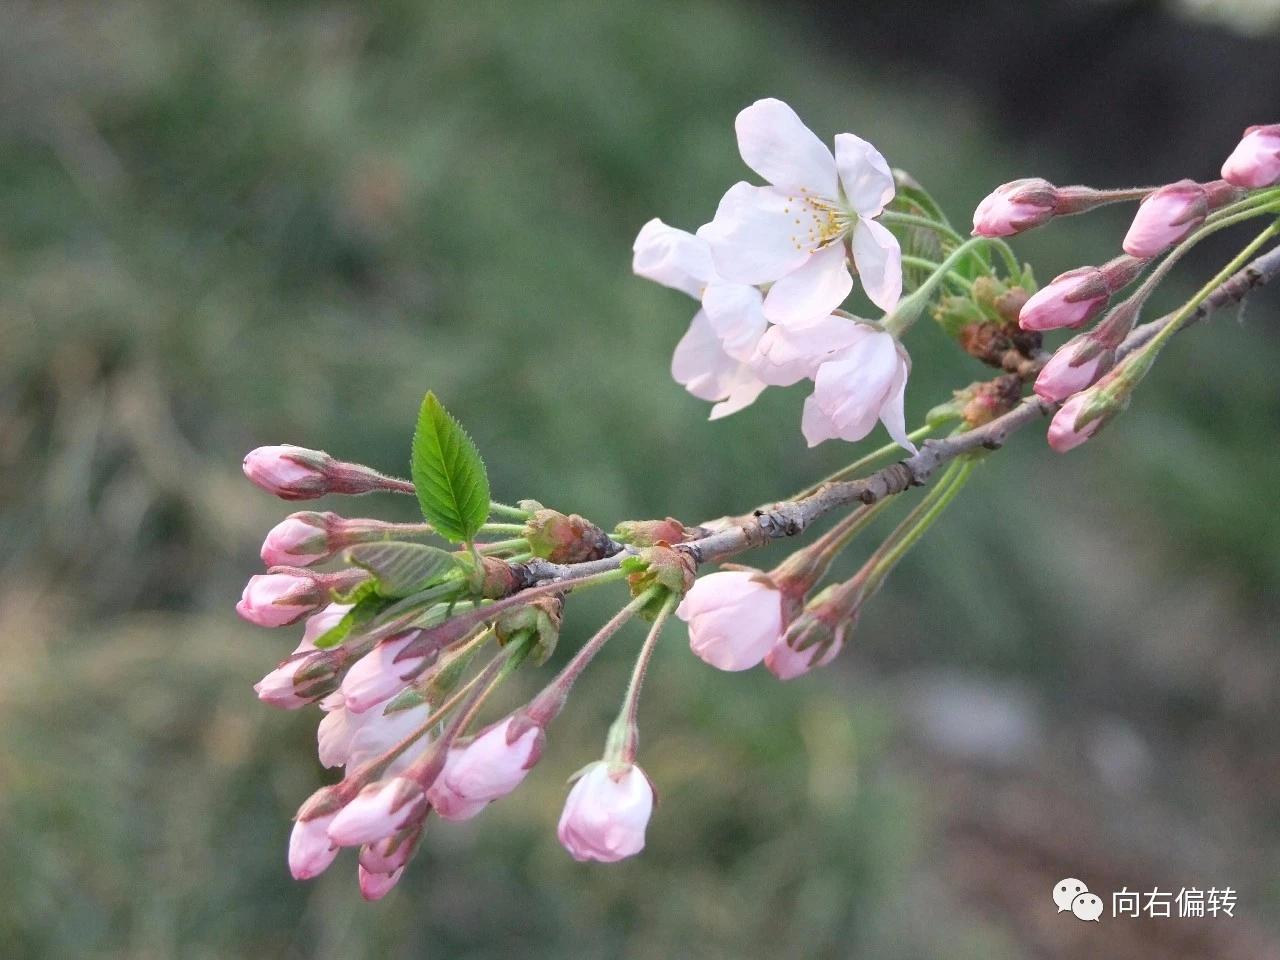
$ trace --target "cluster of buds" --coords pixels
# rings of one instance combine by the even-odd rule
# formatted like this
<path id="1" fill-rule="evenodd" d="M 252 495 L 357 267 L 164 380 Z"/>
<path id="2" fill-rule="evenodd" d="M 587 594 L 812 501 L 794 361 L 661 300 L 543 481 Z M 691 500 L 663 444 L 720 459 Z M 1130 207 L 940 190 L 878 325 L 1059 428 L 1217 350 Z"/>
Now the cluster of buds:
<path id="1" fill-rule="evenodd" d="M 1172 267 L 1202 236 L 1247 217 L 1278 212 L 1280 201 L 1280 125 L 1250 127 L 1222 168 L 1222 179 L 1202 183 L 1186 179 L 1155 188 L 1101 191 L 1086 187 L 1057 188 L 1042 180 L 1021 180 L 1001 186 L 979 204 L 974 215 L 974 234 L 991 237 L 1006 237 L 1043 224 L 1057 216 L 1083 212 L 1107 203 L 1142 200 L 1121 245 L 1125 253 L 1102 265 L 1077 268 L 1063 273 L 1026 300 L 1017 319 L 1023 330 L 1038 332 L 1079 327 L 1102 315 L 1096 328 L 1067 342 L 1041 367 L 1034 390 L 1045 401 L 1064 405 L 1049 429 L 1049 441 L 1054 450 L 1064 451 L 1081 444 L 1123 408 L 1136 380 L 1128 369 L 1115 368 L 1119 348 L 1136 323 L 1141 308 Z M 1132 294 L 1108 312 L 1112 298 L 1134 282 L 1158 258 L 1164 259 Z M 1088 402 L 1074 398 L 1097 384 Z"/>

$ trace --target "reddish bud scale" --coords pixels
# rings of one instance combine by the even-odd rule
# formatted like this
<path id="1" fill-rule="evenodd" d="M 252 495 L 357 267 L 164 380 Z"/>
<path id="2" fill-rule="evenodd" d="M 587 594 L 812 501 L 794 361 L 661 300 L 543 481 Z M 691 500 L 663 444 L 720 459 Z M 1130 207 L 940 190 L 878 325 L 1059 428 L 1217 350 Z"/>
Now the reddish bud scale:
<path id="1" fill-rule="evenodd" d="M 611 540 L 602 530 L 579 515 L 566 515 L 551 509 L 543 508 L 535 511 L 525 525 L 524 537 L 529 543 L 533 553 L 554 563 L 575 563 L 609 556 L 617 551 Z"/>
<path id="2" fill-rule="evenodd" d="M 701 533 L 698 529 L 688 527 L 674 518 L 669 517 L 663 520 L 637 521 L 626 521 L 618 524 L 614 533 L 617 539 L 637 547 L 655 546 L 659 543 L 676 544 L 696 539 Z"/>

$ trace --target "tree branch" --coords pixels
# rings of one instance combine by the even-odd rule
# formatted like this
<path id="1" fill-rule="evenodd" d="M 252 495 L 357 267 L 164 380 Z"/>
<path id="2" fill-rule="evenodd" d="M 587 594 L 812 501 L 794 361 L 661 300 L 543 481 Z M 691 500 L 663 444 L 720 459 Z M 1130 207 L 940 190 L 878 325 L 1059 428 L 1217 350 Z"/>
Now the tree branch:
<path id="1" fill-rule="evenodd" d="M 979 449 L 998 450 L 1013 433 L 1055 412 L 1060 406 L 1032 395 L 1022 400 L 1014 409 L 980 427 L 942 439 L 924 440 L 917 454 L 878 470 L 861 479 L 824 484 L 808 496 L 759 509 L 749 516 L 734 518 L 703 537 L 677 546 L 700 564 L 728 557 L 774 540 L 797 535 L 828 512 L 854 503 L 871 504 L 925 483 L 940 467 L 963 454 Z M 1250 291 L 1280 276 L 1280 246 L 1262 254 L 1216 289 L 1184 324 L 1185 328 L 1224 307 L 1241 302 Z M 556 564 L 540 559 L 517 565 L 519 581 L 526 586 L 562 580 L 568 586 L 582 577 L 617 568 L 633 550 L 627 550 L 609 557 L 575 564 Z M 1175 317 L 1174 312 L 1136 328 L 1116 350 L 1120 358 L 1142 347 Z"/>

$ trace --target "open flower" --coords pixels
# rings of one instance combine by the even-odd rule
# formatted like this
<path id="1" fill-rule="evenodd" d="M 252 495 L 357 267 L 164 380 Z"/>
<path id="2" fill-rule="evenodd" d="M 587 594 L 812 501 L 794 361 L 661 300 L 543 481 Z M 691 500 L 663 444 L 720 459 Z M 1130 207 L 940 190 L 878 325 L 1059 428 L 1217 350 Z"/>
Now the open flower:
<path id="1" fill-rule="evenodd" d="M 713 221 L 697 232 L 710 243 L 715 267 L 723 279 L 751 285 L 772 283 L 762 305 L 765 318 L 776 323 L 807 323 L 828 315 L 851 293 L 852 280 L 848 267 L 849 251 L 868 297 L 883 310 L 892 310 L 901 295 L 901 249 L 894 235 L 875 221 L 896 193 L 893 175 L 882 155 L 869 143 L 849 133 L 836 135 L 834 155 L 787 105 L 776 99 L 762 99 L 740 112 L 736 121 L 739 150 L 745 163 L 770 183 L 767 187 L 738 182 L 722 198 Z"/>
<path id="2" fill-rule="evenodd" d="M 806 400 L 801 428 L 810 447 L 834 437 L 852 442 L 867 437 L 879 419 L 897 443 L 914 454 L 917 450 L 906 435 L 904 397 L 910 362 L 905 352 L 891 334 L 864 324 L 858 324 L 854 342 L 842 352 L 819 367 L 815 376 L 815 392 Z"/>

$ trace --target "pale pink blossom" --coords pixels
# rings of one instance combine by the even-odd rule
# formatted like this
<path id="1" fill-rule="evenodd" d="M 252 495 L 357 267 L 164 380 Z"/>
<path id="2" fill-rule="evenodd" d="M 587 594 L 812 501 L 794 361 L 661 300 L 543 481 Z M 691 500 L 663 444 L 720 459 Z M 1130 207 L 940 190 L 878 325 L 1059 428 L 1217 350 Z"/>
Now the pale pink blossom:
<path id="1" fill-rule="evenodd" d="M 1052 184 L 1037 178 L 1019 180 L 1001 185 L 979 203 L 973 215 L 973 234 L 991 238 L 1010 236 L 1043 224 L 1055 214 L 1056 191 Z"/>
<path id="2" fill-rule="evenodd" d="M 1208 195 L 1204 186 L 1190 179 L 1185 179 L 1160 188 L 1147 196 L 1140 205 L 1122 245 L 1126 253 L 1136 257 L 1149 258 L 1158 256 L 1183 239 L 1203 223 L 1209 210 Z"/>
<path id="3" fill-rule="evenodd" d="M 318 606 L 317 590 L 312 580 L 294 574 L 282 573 L 271 573 L 251 576 L 235 609 L 242 618 L 263 627 L 278 627 L 298 621 Z"/>
<path id="4" fill-rule="evenodd" d="M 434 811 L 444 820 L 459 821 L 470 819 L 484 810 L 491 801 L 483 799 L 472 799 L 464 797 L 452 790 L 443 778 L 448 771 L 450 760 L 454 758 L 455 751 L 451 750 L 441 774 L 426 792 Z"/>
<path id="5" fill-rule="evenodd" d="M 599 760 L 587 768 L 573 786 L 567 798 L 558 826 L 558 837 L 561 843 L 576 860 L 612 862 L 640 853 L 645 843 L 645 832 L 654 804 L 653 788 L 644 772 L 635 764 L 615 765 Z"/>
<path id="6" fill-rule="evenodd" d="M 262 489 L 284 499 L 309 499 L 318 495 L 325 482 L 325 473 L 307 461 L 314 452 L 294 445 L 276 445 L 256 448 L 246 455 L 243 462 L 243 470 L 247 478 Z"/>
<path id="7" fill-rule="evenodd" d="M 357 714 L 340 702 L 335 704 L 330 697 L 321 707 L 329 706 L 317 729 L 318 756 L 324 767 L 346 766 L 353 769 L 381 756 L 413 733 L 423 728 L 429 718 L 429 706 L 425 703 L 387 713 L 379 706 Z M 431 740 L 425 736 L 420 737 L 393 761 L 386 774 L 394 775 L 404 769 L 426 749 Z"/>
<path id="8" fill-rule="evenodd" d="M 334 861 L 340 849 L 329 837 L 327 831 L 335 815 L 329 814 L 305 820 L 300 819 L 295 821 L 289 841 L 288 862 L 292 876 L 298 880 L 306 880 L 319 875 Z"/>
<path id="9" fill-rule="evenodd" d="M 1042 368 L 1034 384 L 1034 392 L 1046 401 L 1061 403 L 1073 395 L 1089 387 L 1111 368 L 1114 362 L 1114 350 L 1102 349 L 1079 365 L 1072 365 L 1072 361 L 1079 349 L 1087 343 L 1087 335 L 1073 339 L 1059 349 Z"/>
<path id="10" fill-rule="evenodd" d="M 1104 421 L 1103 417 L 1096 418 L 1081 427 L 1077 427 L 1077 421 L 1085 406 L 1086 394 L 1077 394 L 1068 400 L 1056 413 L 1047 431 L 1048 445 L 1057 452 L 1064 453 L 1082 444 L 1100 429 Z"/>
<path id="11" fill-rule="evenodd" d="M 306 619 L 299 652 L 305 649 L 315 649 L 315 641 L 337 625 L 354 606 L 350 604 L 331 603 Z"/>
<path id="12" fill-rule="evenodd" d="M 765 667 L 782 681 L 790 680 L 805 674 L 814 669 L 828 665 L 840 652 L 844 644 L 843 632 L 822 651 L 817 646 L 800 651 L 793 649 L 787 642 L 785 637 L 780 637 L 764 658 Z"/>
<path id="13" fill-rule="evenodd" d="M 777 99 L 763 99 L 740 111 L 735 124 L 740 152 L 745 163 L 770 183 L 767 187 L 738 182 L 723 196 L 713 220 L 697 232 L 710 243 L 715 268 L 725 280 L 751 285 L 772 284 L 762 306 L 765 318 L 776 323 L 807 323 L 829 315 L 849 294 L 853 286 L 844 245 L 847 239 L 862 285 L 872 303 L 889 312 L 901 295 L 901 252 L 897 239 L 875 220 L 895 195 L 894 176 L 881 154 L 869 143 L 847 132 L 836 136 L 834 154 L 804 124 L 791 108 Z"/>
<path id="14" fill-rule="evenodd" d="M 402 691 L 421 670 L 426 661 L 425 655 L 400 656 L 420 637 L 421 630 L 411 630 L 393 636 L 381 642 L 353 664 L 343 679 L 341 686 L 346 708 L 354 713 L 362 713 Z"/>
<path id="15" fill-rule="evenodd" d="M 316 514 L 302 514 L 288 517 L 270 530 L 265 539 L 260 552 L 263 562 L 268 565 L 307 566 L 329 556 L 326 532 L 323 526 L 318 527 L 305 518 Z"/>
<path id="16" fill-rule="evenodd" d="M 1235 186 L 1253 189 L 1280 185 L 1280 123 L 1271 125 L 1251 126 L 1246 130 L 1242 139 L 1222 167 L 1222 178 Z"/>
<path id="17" fill-rule="evenodd" d="M 391 874 L 405 866 L 415 853 L 422 835 L 422 824 L 407 831 L 361 846 L 358 857 L 360 866 L 372 873 Z"/>
<path id="18" fill-rule="evenodd" d="M 312 702 L 311 698 L 301 695 L 298 691 L 295 675 L 302 660 L 292 658 L 264 676 L 253 688 L 261 701 L 275 707 L 289 710 L 298 709 Z"/>
<path id="19" fill-rule="evenodd" d="M 486 730 L 465 746 L 451 749 L 444 768 L 437 780 L 455 795 L 466 800 L 494 800 L 509 794 L 522 782 L 541 755 L 545 734 L 539 726 L 529 726 L 509 741 L 509 734 L 513 718 L 509 716 Z"/>
<path id="20" fill-rule="evenodd" d="M 690 647 L 694 654 L 709 664 L 721 670 L 736 671 L 748 669 L 759 664 L 783 632 L 782 594 L 757 571 L 735 570 L 717 572 L 698 578 L 676 610 L 677 616 L 688 623 Z"/>
<path id="21" fill-rule="evenodd" d="M 820 366 L 854 344 L 859 337 L 859 323 L 842 317 L 828 316 L 812 323 L 803 325 L 772 325 L 759 340 L 748 363 L 753 374 L 769 386 L 788 386 L 814 377 Z"/>
<path id="22" fill-rule="evenodd" d="M 851 442 L 867 437 L 878 421 L 882 422 L 893 440 L 914 454 L 917 450 L 907 436 L 905 424 L 904 398 L 910 360 L 893 335 L 859 323 L 853 344 L 819 367 L 815 376 L 815 391 L 805 402 L 801 428 L 810 447 L 834 437 Z"/>
<path id="23" fill-rule="evenodd" d="M 1101 313 L 1109 302 L 1110 294 L 1101 272 L 1095 267 L 1082 267 L 1061 274 L 1030 297 L 1019 312 L 1019 325 L 1025 330 L 1041 331 L 1080 326 Z"/>
<path id="24" fill-rule="evenodd" d="M 358 869 L 358 880 L 360 892 L 363 899 L 370 902 L 380 900 L 396 885 L 403 873 L 404 868 L 402 867 L 389 874 L 369 872 L 362 864 Z"/>
<path id="25" fill-rule="evenodd" d="M 694 317 L 689 329 L 677 345 L 672 361 L 671 370 L 673 378 L 697 398 L 715 402 L 709 419 L 716 420 L 740 411 L 751 404 L 768 385 L 755 374 L 749 364 L 735 359 L 727 353 L 722 342 L 713 329 L 705 311 L 699 311 Z"/>
<path id="26" fill-rule="evenodd" d="M 400 776 L 365 786 L 362 791 L 336 814 L 328 827 L 328 834 L 332 842 L 340 846 L 352 846 L 374 843 L 392 835 L 419 819 L 427 809 L 427 801 L 421 785 Z"/>

